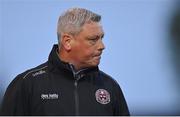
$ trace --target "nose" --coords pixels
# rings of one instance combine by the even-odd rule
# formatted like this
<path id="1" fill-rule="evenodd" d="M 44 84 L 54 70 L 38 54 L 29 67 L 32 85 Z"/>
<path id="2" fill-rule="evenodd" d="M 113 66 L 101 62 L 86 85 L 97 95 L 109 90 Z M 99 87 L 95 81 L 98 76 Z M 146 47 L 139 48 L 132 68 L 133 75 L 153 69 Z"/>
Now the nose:
<path id="1" fill-rule="evenodd" d="M 102 40 L 103 39 L 98 39 L 100 40 L 98 46 L 98 50 L 102 51 L 103 50 L 105 49 L 105 46 Z"/>

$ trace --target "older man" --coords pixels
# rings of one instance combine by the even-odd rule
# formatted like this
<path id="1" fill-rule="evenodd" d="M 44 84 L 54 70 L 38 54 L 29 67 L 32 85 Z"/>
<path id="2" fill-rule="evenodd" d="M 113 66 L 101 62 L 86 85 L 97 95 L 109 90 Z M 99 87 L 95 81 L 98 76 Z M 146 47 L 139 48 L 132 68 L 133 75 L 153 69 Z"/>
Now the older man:
<path id="1" fill-rule="evenodd" d="M 104 34 L 103 29 L 101 23 L 100 25 L 101 16 L 88 10 L 81 8 L 73 8 L 68 10 L 61 15 L 58 22 L 58 45 L 54 45 L 49 57 L 48 61 L 42 64 L 35 68 L 29 70 L 17 76 L 11 83 L 7 89 L 4 98 L 1 110 L 1 115 L 129 115 L 128 108 L 122 92 L 117 82 L 112 79 L 111 77 L 99 70 L 98 65 L 100 62 L 102 52 L 105 47 L 102 41 Z"/>

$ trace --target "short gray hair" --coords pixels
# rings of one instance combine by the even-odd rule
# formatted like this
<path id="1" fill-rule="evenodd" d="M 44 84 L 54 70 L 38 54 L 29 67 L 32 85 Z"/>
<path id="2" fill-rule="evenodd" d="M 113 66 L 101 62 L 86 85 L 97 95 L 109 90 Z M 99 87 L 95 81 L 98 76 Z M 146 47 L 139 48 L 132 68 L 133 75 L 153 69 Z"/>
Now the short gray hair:
<path id="1" fill-rule="evenodd" d="M 99 22 L 101 21 L 101 17 L 100 15 L 86 9 L 82 8 L 71 8 L 66 11 L 59 17 L 57 31 L 58 39 L 58 43 L 60 42 L 60 38 L 62 33 L 66 33 L 74 35 L 79 33 L 80 32 L 83 25 L 88 22 Z"/>

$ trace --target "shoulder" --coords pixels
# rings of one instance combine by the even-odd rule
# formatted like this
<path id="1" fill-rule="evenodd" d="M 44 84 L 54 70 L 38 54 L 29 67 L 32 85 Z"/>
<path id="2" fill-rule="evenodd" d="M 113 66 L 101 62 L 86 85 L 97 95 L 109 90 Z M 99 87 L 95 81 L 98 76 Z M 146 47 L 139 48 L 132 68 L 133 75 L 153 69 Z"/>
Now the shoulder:
<path id="1" fill-rule="evenodd" d="M 118 82 L 112 77 L 104 72 L 102 71 L 100 71 L 100 73 L 104 80 L 109 82 L 113 84 L 114 85 L 115 85 L 119 86 Z"/>
<path id="2" fill-rule="evenodd" d="M 100 72 L 103 77 L 104 81 L 104 83 L 105 83 L 107 87 L 111 88 L 112 90 L 115 94 L 117 96 L 123 97 L 123 92 L 121 87 L 117 81 L 113 78 L 107 74 L 101 71 Z"/>
<path id="3" fill-rule="evenodd" d="M 15 87 L 20 87 L 23 83 L 24 82 L 31 80 L 33 77 L 37 77 L 39 75 L 46 73 L 48 65 L 47 67 L 47 63 L 42 63 L 44 64 L 38 65 L 38 66 L 25 71 L 25 72 L 22 73 L 16 76 L 11 82 L 8 87 L 8 88 Z"/>
<path id="4" fill-rule="evenodd" d="M 104 84 L 110 88 L 112 88 L 112 90 L 116 91 L 114 92 L 118 92 L 122 93 L 122 90 L 119 84 L 114 78 L 107 74 L 102 71 L 100 71 L 101 76 L 103 80 Z"/>
<path id="5" fill-rule="evenodd" d="M 45 63 L 44 63 L 40 65 L 39 65 L 36 67 L 30 69 L 18 75 L 17 77 L 21 77 L 23 79 L 27 79 L 33 77 L 35 77 L 39 75 L 43 74 L 47 72 L 47 68 L 48 68 L 47 62 Z"/>

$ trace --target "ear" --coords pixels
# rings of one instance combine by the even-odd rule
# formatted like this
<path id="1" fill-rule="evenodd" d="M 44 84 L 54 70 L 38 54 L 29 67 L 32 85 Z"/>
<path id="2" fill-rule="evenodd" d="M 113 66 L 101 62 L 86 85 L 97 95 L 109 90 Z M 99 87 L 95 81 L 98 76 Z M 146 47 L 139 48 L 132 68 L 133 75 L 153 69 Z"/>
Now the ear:
<path id="1" fill-rule="evenodd" d="M 62 36 L 61 40 L 62 38 L 61 42 L 65 50 L 70 51 L 71 50 L 71 46 L 72 36 L 68 34 L 62 34 Z"/>

